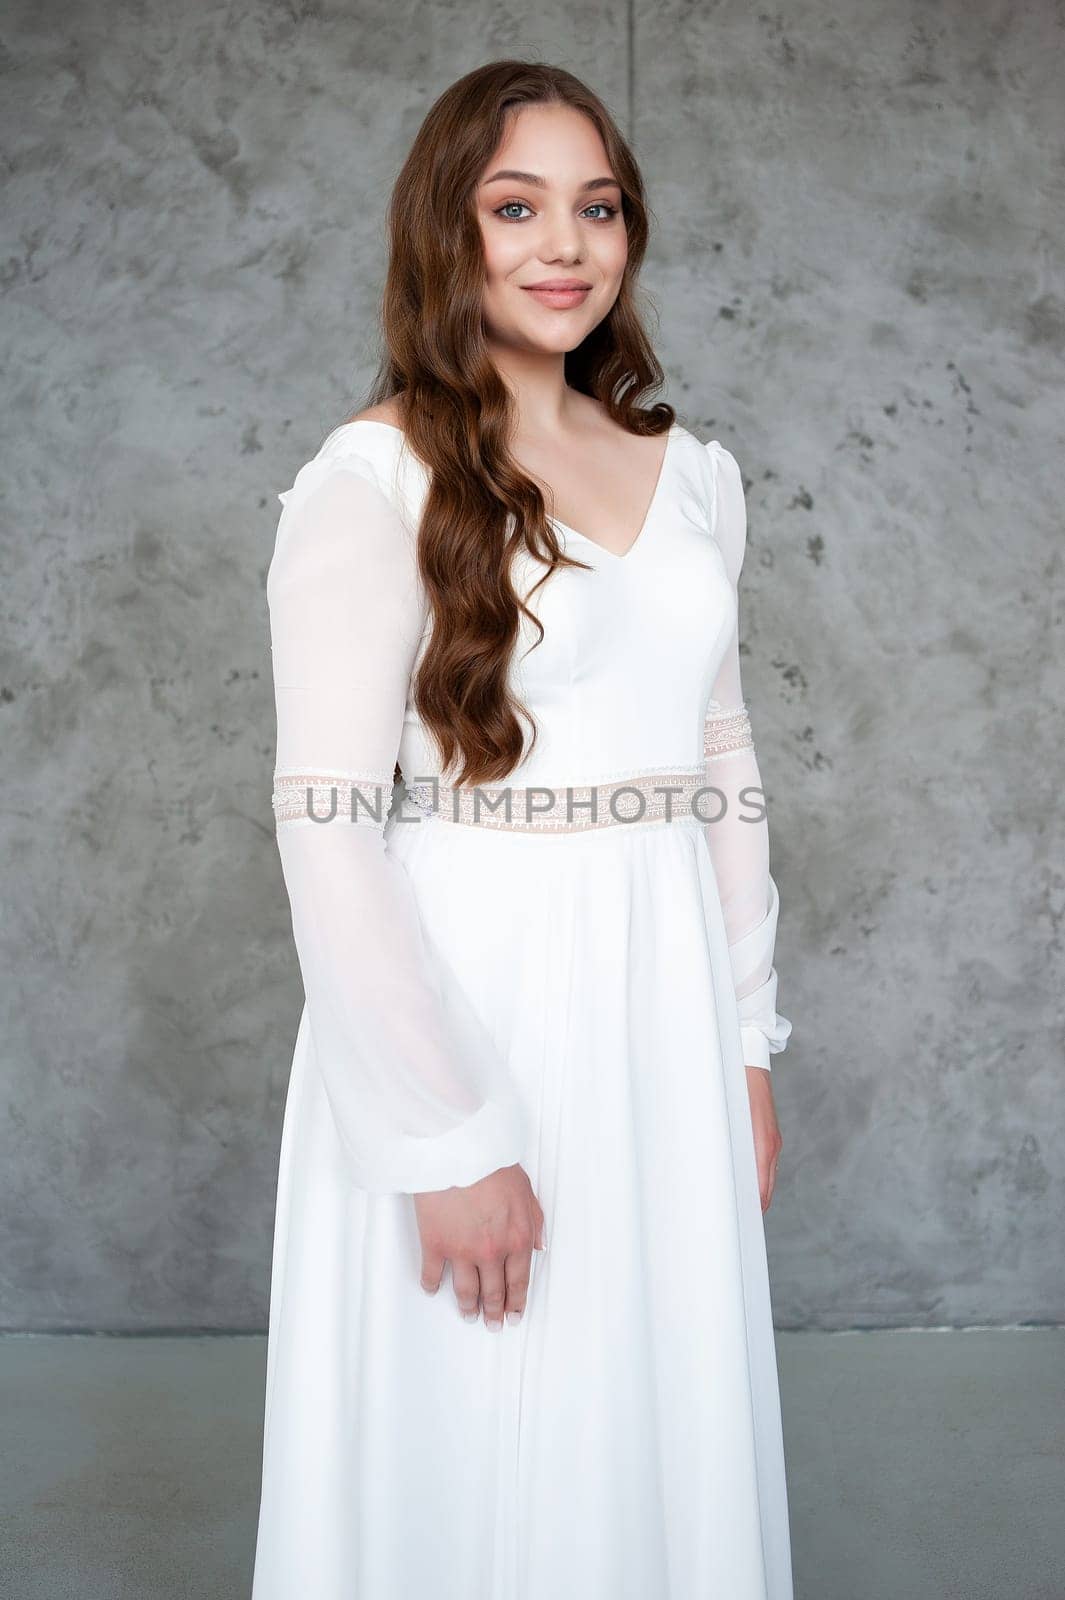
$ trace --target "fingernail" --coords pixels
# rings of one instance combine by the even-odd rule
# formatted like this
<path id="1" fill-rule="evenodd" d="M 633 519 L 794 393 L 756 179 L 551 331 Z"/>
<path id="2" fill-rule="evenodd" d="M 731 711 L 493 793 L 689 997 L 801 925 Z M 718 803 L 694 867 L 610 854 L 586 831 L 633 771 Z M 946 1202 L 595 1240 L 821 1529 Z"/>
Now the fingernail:
<path id="1" fill-rule="evenodd" d="M 493 1331 L 501 1330 L 503 1325 L 502 1320 L 486 1319 L 486 1327 Z"/>
<path id="2" fill-rule="evenodd" d="M 424 1292 L 430 1296 L 436 1294 L 439 1287 L 439 1285 L 433 1286 L 428 1286 L 423 1283 L 422 1286 Z"/>
<path id="3" fill-rule="evenodd" d="M 463 1320 L 469 1322 L 478 1320 L 479 1313 L 475 1310 L 471 1311 L 462 1311 L 461 1313 Z"/>
<path id="4" fill-rule="evenodd" d="M 521 1320 L 521 1312 L 517 1311 L 509 1311 L 507 1314 L 507 1321 L 512 1324 L 518 1324 Z"/>

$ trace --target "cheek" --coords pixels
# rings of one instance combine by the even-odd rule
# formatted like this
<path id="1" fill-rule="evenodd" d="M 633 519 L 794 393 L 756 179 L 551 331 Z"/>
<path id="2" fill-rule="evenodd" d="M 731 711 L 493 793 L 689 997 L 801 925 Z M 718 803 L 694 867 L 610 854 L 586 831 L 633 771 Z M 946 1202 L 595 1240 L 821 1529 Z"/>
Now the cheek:
<path id="1" fill-rule="evenodd" d="M 593 236 L 592 251 L 595 263 L 605 277 L 620 279 L 626 265 L 628 253 L 628 242 L 625 230 L 620 228 L 616 231 L 604 232 Z"/>
<path id="2" fill-rule="evenodd" d="M 521 265 L 525 254 L 514 239 L 498 228 L 485 228 L 482 224 L 482 236 L 486 277 L 489 284 L 497 283 L 504 279 Z"/>

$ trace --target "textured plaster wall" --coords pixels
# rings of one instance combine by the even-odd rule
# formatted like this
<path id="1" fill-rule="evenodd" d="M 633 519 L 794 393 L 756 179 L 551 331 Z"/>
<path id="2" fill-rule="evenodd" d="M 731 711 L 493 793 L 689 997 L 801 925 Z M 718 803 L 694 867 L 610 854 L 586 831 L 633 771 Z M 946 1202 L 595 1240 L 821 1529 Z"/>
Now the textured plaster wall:
<path id="1" fill-rule="evenodd" d="M 492 56 L 537 53 L 586 75 L 634 137 L 659 225 L 645 277 L 672 399 L 687 426 L 734 449 L 749 483 L 750 545 L 744 581 L 745 679 L 769 801 L 780 893 L 780 1004 L 795 1032 L 773 1072 L 786 1146 L 768 1228 L 778 1324 L 817 1327 L 1063 1320 L 1061 639 L 1063 15 L 1060 5 L 809 0 L 780 8 L 661 0 L 652 7 L 344 4 L 9 2 L 3 17 L 2 445 L 3 1109 L 0 1179 L 0 1324 L 13 1328 L 263 1326 L 280 1117 L 301 992 L 271 828 L 272 711 L 263 587 L 282 487 L 361 395 L 373 369 L 384 206 L 392 177 L 429 102 L 454 77 Z"/>

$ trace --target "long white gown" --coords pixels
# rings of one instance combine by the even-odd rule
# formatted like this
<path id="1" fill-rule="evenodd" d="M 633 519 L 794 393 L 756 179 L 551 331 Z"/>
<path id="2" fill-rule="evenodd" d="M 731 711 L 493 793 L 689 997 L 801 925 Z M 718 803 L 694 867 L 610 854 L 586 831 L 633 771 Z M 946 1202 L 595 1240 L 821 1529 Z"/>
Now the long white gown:
<path id="1" fill-rule="evenodd" d="M 789 1531 L 774 1335 L 745 1063 L 767 1067 L 792 1030 L 776 1009 L 777 890 L 769 870 L 767 822 L 739 669 L 737 584 L 747 535 L 742 477 L 730 451 L 674 425 L 642 532 L 624 556 L 555 521 L 561 544 L 588 569 L 560 569 L 529 599 L 545 638 L 525 618 L 512 666 L 514 689 L 537 720 L 537 744 L 507 781 L 511 814 L 454 801 L 408 692 L 428 620 L 414 541 L 428 474 L 392 425 L 362 419 L 336 428 L 285 495 L 268 584 L 277 714 L 276 828 L 305 993 L 283 1124 L 272 1268 L 263 1471 L 252 1600 L 792 1600 Z M 422 1290 L 413 1192 L 464 1184 L 520 1161 L 545 1212 L 547 1250 L 534 1253 L 526 1315 L 498 1331 L 460 1318 L 449 1272 L 435 1297 Z M 526 594 L 544 565 L 523 551 L 512 570 Z M 381 827 L 390 804 L 396 755 L 409 791 Z"/>

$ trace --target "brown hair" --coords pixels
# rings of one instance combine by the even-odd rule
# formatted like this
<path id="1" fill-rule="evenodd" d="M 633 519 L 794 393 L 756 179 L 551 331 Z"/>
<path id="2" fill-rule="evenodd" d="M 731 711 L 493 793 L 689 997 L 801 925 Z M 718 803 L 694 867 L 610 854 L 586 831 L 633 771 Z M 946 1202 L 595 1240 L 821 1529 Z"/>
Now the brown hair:
<path id="1" fill-rule="evenodd" d="M 367 404 L 396 396 L 409 444 L 431 475 L 418 532 L 418 564 L 430 608 L 431 632 L 412 687 L 414 705 L 455 784 L 487 784 L 504 780 L 523 756 L 523 716 L 536 736 L 535 719 L 508 688 L 508 670 L 524 613 L 544 637 L 543 625 L 513 588 L 510 561 L 521 544 L 549 566 L 530 594 L 560 566 L 587 566 L 562 552 L 539 489 L 509 455 L 510 394 L 487 352 L 482 321 L 484 259 L 475 190 L 516 109 L 531 104 L 568 104 L 596 124 L 620 189 L 629 250 L 619 294 L 608 315 L 565 360 L 566 383 L 599 401 L 616 421 L 636 435 L 657 435 L 672 426 L 676 413 L 663 401 L 643 410 L 638 398 L 661 385 L 664 376 L 636 311 L 635 281 L 647 247 L 649 225 L 642 178 L 626 142 L 600 99 L 574 75 L 554 65 L 504 59 L 480 66 L 451 85 L 429 110 L 397 179 L 388 211 L 389 261 L 382 308 L 384 353 Z"/>

